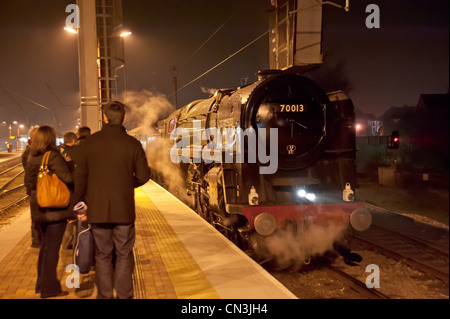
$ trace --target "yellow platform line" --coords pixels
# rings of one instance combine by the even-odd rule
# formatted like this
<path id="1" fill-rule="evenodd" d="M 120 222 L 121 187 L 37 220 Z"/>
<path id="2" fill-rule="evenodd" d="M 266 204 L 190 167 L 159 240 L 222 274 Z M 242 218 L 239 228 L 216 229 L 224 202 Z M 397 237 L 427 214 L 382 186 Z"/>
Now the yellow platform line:
<path id="1" fill-rule="evenodd" d="M 145 222 L 152 230 L 157 248 L 163 260 L 177 296 L 180 299 L 196 298 L 207 299 L 218 299 L 219 296 L 211 285 L 196 262 L 179 239 L 165 218 L 142 189 L 138 188 L 135 192 L 136 208 L 137 218 L 144 218 Z"/>

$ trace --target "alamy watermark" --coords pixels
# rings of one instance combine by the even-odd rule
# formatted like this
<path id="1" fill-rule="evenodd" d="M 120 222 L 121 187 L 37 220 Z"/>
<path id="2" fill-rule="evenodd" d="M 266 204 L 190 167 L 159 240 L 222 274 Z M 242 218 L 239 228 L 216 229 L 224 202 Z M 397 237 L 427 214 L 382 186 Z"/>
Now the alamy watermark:
<path id="1" fill-rule="evenodd" d="M 278 128 L 270 128 L 269 133 L 269 154 L 266 154 L 267 150 L 267 128 L 261 128 L 256 129 L 250 128 L 243 130 L 240 128 L 223 128 L 219 129 L 215 127 L 204 129 L 201 128 L 201 121 L 195 120 L 192 129 L 182 128 L 177 128 L 173 129 L 170 135 L 170 139 L 176 141 L 170 151 L 170 158 L 173 163 L 190 163 L 191 159 L 195 163 L 201 163 L 202 159 L 205 163 L 244 163 L 244 158 L 247 153 L 247 163 L 256 163 L 258 158 L 259 164 L 266 164 L 269 166 L 260 166 L 259 170 L 260 174 L 274 174 L 278 168 Z M 244 150 L 245 137 L 247 139 L 246 152 Z M 209 143 L 203 146 L 202 140 Z"/>
<path id="2" fill-rule="evenodd" d="M 80 15 L 79 6 L 75 4 L 70 4 L 66 6 L 65 12 L 70 12 L 66 19 L 66 27 L 71 28 L 77 29 L 80 28 Z"/>
<path id="3" fill-rule="evenodd" d="M 380 270 L 378 265 L 374 264 L 370 264 L 366 266 L 365 273 L 370 272 L 370 273 L 366 278 L 366 287 L 369 288 L 380 288 Z"/>
<path id="4" fill-rule="evenodd" d="M 67 288 L 71 289 L 72 288 L 80 288 L 80 276 L 79 267 L 75 264 L 68 264 L 65 270 L 67 274 L 68 273 L 69 273 L 66 279 L 65 283 Z"/>
<path id="5" fill-rule="evenodd" d="M 366 27 L 370 29 L 375 28 L 380 28 L 380 9 L 378 5 L 374 4 L 370 4 L 366 6 L 366 8 L 365 12 L 370 13 L 366 18 L 366 22 L 365 20 Z"/>

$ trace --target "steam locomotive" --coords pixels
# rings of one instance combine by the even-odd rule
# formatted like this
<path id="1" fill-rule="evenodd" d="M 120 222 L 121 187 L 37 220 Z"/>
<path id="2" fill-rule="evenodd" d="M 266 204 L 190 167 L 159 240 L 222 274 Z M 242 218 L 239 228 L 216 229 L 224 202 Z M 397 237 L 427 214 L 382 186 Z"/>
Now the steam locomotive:
<path id="1" fill-rule="evenodd" d="M 228 238 L 258 261 L 276 260 L 284 266 L 299 260 L 307 263 L 314 255 L 321 254 L 345 241 L 345 235 L 351 227 L 359 231 L 367 229 L 371 223 L 370 214 L 355 199 L 354 188 L 356 184 L 354 111 L 352 101 L 341 91 L 327 94 L 311 80 L 291 70 L 269 70 L 258 73 L 258 79 L 255 83 L 235 89 L 221 89 L 208 99 L 194 101 L 188 105 L 175 111 L 167 118 L 159 122 L 159 135 L 147 144 L 150 165 L 155 175 L 159 178 L 163 175 L 161 168 L 181 171 L 184 191 L 189 195 L 193 209 Z"/>

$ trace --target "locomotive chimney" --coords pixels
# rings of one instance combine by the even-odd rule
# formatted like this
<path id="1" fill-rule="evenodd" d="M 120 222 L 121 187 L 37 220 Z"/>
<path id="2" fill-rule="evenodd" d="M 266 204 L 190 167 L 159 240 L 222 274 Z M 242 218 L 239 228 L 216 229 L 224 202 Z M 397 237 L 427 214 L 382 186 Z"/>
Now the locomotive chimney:
<path id="1" fill-rule="evenodd" d="M 259 81 L 263 81 L 268 79 L 281 73 L 282 71 L 283 70 L 273 69 L 269 69 L 267 70 L 261 70 L 257 72 L 258 80 Z"/>

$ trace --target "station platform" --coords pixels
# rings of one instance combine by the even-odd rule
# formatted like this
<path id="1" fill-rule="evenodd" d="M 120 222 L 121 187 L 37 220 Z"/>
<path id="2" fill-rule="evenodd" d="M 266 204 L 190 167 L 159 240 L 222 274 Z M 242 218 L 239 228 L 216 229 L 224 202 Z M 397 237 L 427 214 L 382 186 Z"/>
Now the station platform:
<path id="1" fill-rule="evenodd" d="M 260 266 L 188 207 L 153 181 L 135 189 L 136 211 L 136 241 L 134 249 L 135 263 L 133 278 L 135 290 L 135 299 L 297 299 L 294 295 Z M 9 226 L 0 229 L 0 299 L 39 299 L 40 295 L 34 292 L 37 275 L 38 248 L 31 248 L 30 219 L 29 209 L 23 208 L 19 215 Z M 68 288 L 66 282 L 72 271 L 66 272 L 66 267 L 73 263 L 72 250 L 61 249 L 58 267 L 58 277 L 61 281 L 62 288 L 70 294 L 57 299 L 95 299 L 97 294 L 95 286 L 95 269 L 81 277 L 79 288 Z"/>
<path id="2" fill-rule="evenodd" d="M 23 151 L 14 151 L 10 153 L 8 152 L 0 152 L 0 172 L 10 167 L 21 163 L 21 155 Z"/>

